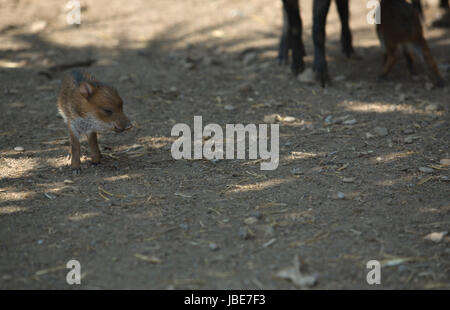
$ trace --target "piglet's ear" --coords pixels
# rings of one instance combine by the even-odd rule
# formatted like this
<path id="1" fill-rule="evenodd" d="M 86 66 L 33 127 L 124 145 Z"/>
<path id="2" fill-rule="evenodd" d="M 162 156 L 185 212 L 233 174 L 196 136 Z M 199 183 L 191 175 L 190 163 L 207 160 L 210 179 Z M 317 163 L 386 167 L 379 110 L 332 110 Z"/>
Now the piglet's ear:
<path id="1" fill-rule="evenodd" d="M 87 82 L 81 82 L 79 86 L 79 90 L 81 94 L 81 95 L 87 99 L 94 93 L 95 87 L 91 84 Z"/>

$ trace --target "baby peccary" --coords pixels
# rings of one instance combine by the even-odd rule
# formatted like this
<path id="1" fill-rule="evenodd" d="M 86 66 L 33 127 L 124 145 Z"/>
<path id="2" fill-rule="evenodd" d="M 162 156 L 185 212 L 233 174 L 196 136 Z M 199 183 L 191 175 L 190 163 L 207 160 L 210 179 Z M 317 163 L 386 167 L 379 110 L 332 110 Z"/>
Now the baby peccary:
<path id="1" fill-rule="evenodd" d="M 58 109 L 64 120 L 67 123 L 70 137 L 70 147 L 69 156 L 71 159 L 71 167 L 74 174 L 78 174 L 81 172 L 80 163 L 80 136 L 86 133 L 91 154 L 92 163 L 96 164 L 100 163 L 101 154 L 97 142 L 97 132 L 104 131 L 113 130 L 117 132 L 122 132 L 132 127 L 130 121 L 123 112 L 123 103 L 117 91 L 112 87 L 100 82 L 91 74 L 87 72 L 76 71 L 72 71 L 72 73 L 64 77 L 58 99 Z"/>
<path id="2" fill-rule="evenodd" d="M 396 62 L 401 48 L 406 58 L 410 72 L 414 75 L 414 63 L 416 58 L 419 58 L 421 63 L 425 62 L 429 70 L 429 74 L 437 87 L 445 86 L 445 82 L 439 71 L 435 60 L 424 37 L 421 23 L 418 11 L 410 4 L 403 0 L 381 0 L 380 7 L 381 11 L 380 20 L 380 24 L 377 24 L 377 33 L 381 43 L 385 50 L 383 73 L 379 76 L 384 79 L 391 70 Z"/>

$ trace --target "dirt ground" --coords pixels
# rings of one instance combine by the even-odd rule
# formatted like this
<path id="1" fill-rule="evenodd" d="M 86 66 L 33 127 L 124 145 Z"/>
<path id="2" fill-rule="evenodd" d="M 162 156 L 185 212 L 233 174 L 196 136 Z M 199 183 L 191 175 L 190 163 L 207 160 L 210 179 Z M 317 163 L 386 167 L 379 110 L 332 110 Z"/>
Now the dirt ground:
<path id="1" fill-rule="evenodd" d="M 0 0 L 0 289 L 303 289 L 278 275 L 298 256 L 302 273 L 316 278 L 314 289 L 450 289 L 450 237 L 441 232 L 450 231 L 450 168 L 444 164 L 450 158 L 449 87 L 434 90 L 423 73 L 415 78 L 408 73 L 405 61 L 401 59 L 386 82 L 377 82 L 383 56 L 373 26 L 366 23 L 366 4 L 351 0 L 351 21 L 357 57 L 346 59 L 340 51 L 340 26 L 334 2 L 329 12 L 327 28 L 327 54 L 333 86 L 324 88 L 299 82 L 286 67 L 277 66 L 276 56 L 282 22 L 281 0 L 169 0 L 82 1 L 82 20 L 79 28 L 66 23 L 65 1 Z M 57 115 L 56 100 L 62 71 L 47 75 L 39 73 L 51 66 L 94 58 L 97 62 L 89 68 L 99 79 L 116 86 L 124 100 L 126 113 L 133 122 L 134 129 L 123 134 L 105 133 L 99 139 L 104 161 L 98 166 L 91 165 L 83 142 L 82 175 L 73 176 L 67 162 L 68 134 L 63 120 Z M 280 114 L 280 165 L 275 171 L 261 171 L 259 160 L 174 160 L 171 155 L 171 128 L 177 123 L 193 124 L 193 115 L 202 115 L 204 124 L 260 124 L 268 114 Z M 450 30 L 428 27 L 440 11 L 431 3 L 425 10 L 425 33 L 443 75 L 450 81 Z M 312 68 L 312 1 L 302 1 L 306 68 Z M 82 284 L 70 286 L 66 282 L 66 263 L 73 258 L 81 262 Z M 367 285 L 367 261 L 381 261 L 381 285 Z"/>

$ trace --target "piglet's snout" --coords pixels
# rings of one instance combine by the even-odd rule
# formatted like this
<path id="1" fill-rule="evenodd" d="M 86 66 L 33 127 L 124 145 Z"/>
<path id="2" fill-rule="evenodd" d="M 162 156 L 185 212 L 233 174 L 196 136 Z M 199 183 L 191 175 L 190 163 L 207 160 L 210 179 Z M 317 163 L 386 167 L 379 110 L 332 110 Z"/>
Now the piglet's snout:
<path id="1" fill-rule="evenodd" d="M 124 118 L 119 120 L 115 122 L 114 127 L 115 131 L 118 132 L 122 132 L 128 130 L 132 128 L 132 125 L 129 119 L 125 117 Z"/>

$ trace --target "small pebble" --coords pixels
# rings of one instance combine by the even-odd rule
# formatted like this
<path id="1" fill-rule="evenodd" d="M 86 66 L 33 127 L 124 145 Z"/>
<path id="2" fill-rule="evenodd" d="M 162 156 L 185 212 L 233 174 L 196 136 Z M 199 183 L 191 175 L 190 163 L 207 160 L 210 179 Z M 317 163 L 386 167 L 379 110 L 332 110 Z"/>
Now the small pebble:
<path id="1" fill-rule="evenodd" d="M 255 224 L 258 220 L 257 218 L 253 217 L 248 217 L 248 218 L 244 220 L 244 223 L 248 225 L 250 225 Z"/>
<path id="2" fill-rule="evenodd" d="M 211 251 L 215 251 L 219 249 L 218 245 L 214 243 L 209 243 L 209 248 Z"/>
<path id="3" fill-rule="evenodd" d="M 345 194 L 341 192 L 338 192 L 337 194 L 337 198 L 340 199 L 344 199 L 345 198 Z"/>
<path id="4" fill-rule="evenodd" d="M 425 107 L 425 110 L 429 112 L 433 112 L 443 110 L 443 107 L 441 105 L 434 103 L 430 104 Z"/>
<path id="5" fill-rule="evenodd" d="M 285 122 L 290 123 L 295 121 L 296 120 L 295 117 L 289 116 L 287 116 L 283 118 L 283 122 Z"/>
<path id="6" fill-rule="evenodd" d="M 227 104 L 229 105 L 225 105 L 224 108 L 225 110 L 230 111 L 234 110 L 235 109 L 234 106 Z"/>
<path id="7" fill-rule="evenodd" d="M 12 280 L 12 276 L 7 274 L 6 274 L 2 276 L 2 280 L 5 281 L 7 281 Z"/>
<path id="8" fill-rule="evenodd" d="M 374 131 L 374 133 L 378 136 L 387 136 L 388 134 L 388 129 L 383 127 L 375 127 L 373 131 Z"/>
<path id="9" fill-rule="evenodd" d="M 292 174 L 296 175 L 300 175 L 304 174 L 303 170 L 302 169 L 297 167 L 298 168 L 293 168 L 291 171 Z"/>
<path id="10" fill-rule="evenodd" d="M 238 234 L 240 238 L 246 240 L 251 239 L 252 236 L 249 231 L 247 227 L 240 227 L 239 230 Z"/>
<path id="11" fill-rule="evenodd" d="M 259 219 L 263 218 L 262 217 L 262 216 L 261 212 L 257 211 L 251 211 L 249 215 L 252 217 Z"/>
<path id="12" fill-rule="evenodd" d="M 419 170 L 420 171 L 424 173 L 433 173 L 434 169 L 426 167 L 420 167 Z"/>
<path id="13" fill-rule="evenodd" d="M 16 146 L 14 149 L 15 151 L 20 152 L 24 152 L 25 151 L 24 147 L 20 146 Z"/>
<path id="14" fill-rule="evenodd" d="M 414 142 L 414 138 L 410 136 L 408 138 L 407 136 L 404 140 L 405 145 L 406 144 L 410 144 Z"/>
<path id="15" fill-rule="evenodd" d="M 123 75 L 119 77 L 119 81 L 121 82 L 125 82 L 126 81 L 131 80 L 131 77 L 127 75 Z"/>
<path id="16" fill-rule="evenodd" d="M 346 120 L 342 123 L 345 125 L 353 125 L 357 123 L 358 122 L 354 119 L 349 119 L 351 120 Z"/>
<path id="17" fill-rule="evenodd" d="M 415 131 L 409 128 L 407 128 L 403 130 L 403 133 L 406 134 L 413 134 L 414 132 Z"/>

